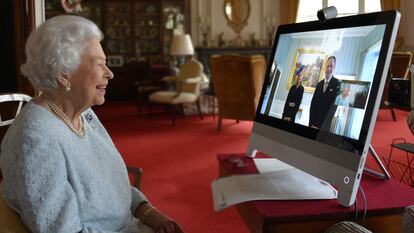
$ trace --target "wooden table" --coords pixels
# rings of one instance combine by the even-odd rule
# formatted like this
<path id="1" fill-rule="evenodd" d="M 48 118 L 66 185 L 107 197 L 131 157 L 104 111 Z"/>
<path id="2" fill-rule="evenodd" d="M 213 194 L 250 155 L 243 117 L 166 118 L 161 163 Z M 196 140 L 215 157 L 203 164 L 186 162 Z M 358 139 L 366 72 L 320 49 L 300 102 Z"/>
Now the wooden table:
<path id="1" fill-rule="evenodd" d="M 252 201 L 236 205 L 237 210 L 252 233 L 257 233 L 261 232 L 268 233 L 305 233 L 322 232 L 334 224 L 340 221 L 355 221 L 355 207 L 346 208 L 339 205 L 336 200 L 290 200 L 288 201 Z M 384 181 L 368 175 L 364 175 L 360 184 L 364 190 L 367 200 L 367 210 L 365 223 L 364 227 L 376 233 L 393 233 L 402 232 L 402 220 L 401 215 L 405 207 L 414 204 L 414 189 L 395 180 Z M 236 174 L 251 174 L 258 173 L 252 159 L 247 157 L 242 154 L 222 154 L 218 156 L 220 171 L 220 177 Z M 357 196 L 358 206 L 358 224 L 363 214 L 364 204 L 360 191 Z"/>

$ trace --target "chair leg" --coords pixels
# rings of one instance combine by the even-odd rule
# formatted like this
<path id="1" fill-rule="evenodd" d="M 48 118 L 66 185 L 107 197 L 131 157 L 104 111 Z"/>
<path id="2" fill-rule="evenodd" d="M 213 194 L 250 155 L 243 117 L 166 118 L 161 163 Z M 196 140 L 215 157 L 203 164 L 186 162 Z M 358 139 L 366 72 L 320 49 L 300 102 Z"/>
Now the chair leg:
<path id="1" fill-rule="evenodd" d="M 180 115 L 181 114 L 185 116 L 184 111 L 184 105 L 183 104 L 179 104 Z"/>
<path id="2" fill-rule="evenodd" d="M 203 120 L 203 116 L 201 110 L 200 104 L 200 100 L 198 99 L 196 103 L 197 104 L 197 108 L 199 115 L 201 119 L 202 120 Z"/>
<path id="3" fill-rule="evenodd" d="M 176 106 L 174 105 L 172 105 L 172 111 L 171 109 L 172 113 L 172 125 L 175 125 L 176 111 Z"/>
<path id="4" fill-rule="evenodd" d="M 140 93 L 137 93 L 136 96 L 137 112 L 141 115 L 142 113 L 141 96 Z"/>
<path id="5" fill-rule="evenodd" d="M 149 102 L 150 108 L 150 119 L 153 119 L 153 106 L 152 102 Z"/>
<path id="6" fill-rule="evenodd" d="M 218 123 L 217 131 L 221 131 L 222 118 L 219 116 Z"/>
<path id="7" fill-rule="evenodd" d="M 396 121 L 396 117 L 395 112 L 393 108 L 389 109 L 391 110 L 391 114 L 392 114 L 393 121 Z"/>
<path id="8" fill-rule="evenodd" d="M 213 116 L 213 120 L 215 120 L 216 111 L 215 110 L 217 105 L 216 104 L 216 100 L 215 96 L 211 96 L 212 98 L 211 111 Z"/>

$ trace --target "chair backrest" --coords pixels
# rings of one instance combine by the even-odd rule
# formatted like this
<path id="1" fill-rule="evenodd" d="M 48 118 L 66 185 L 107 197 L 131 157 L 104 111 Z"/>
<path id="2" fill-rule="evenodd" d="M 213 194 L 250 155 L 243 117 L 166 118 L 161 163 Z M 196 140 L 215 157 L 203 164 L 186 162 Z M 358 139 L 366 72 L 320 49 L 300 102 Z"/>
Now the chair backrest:
<path id="1" fill-rule="evenodd" d="M 325 229 L 324 233 L 371 233 L 373 232 L 361 226 L 356 223 L 348 221 L 342 221 L 338 223 L 337 223 L 326 230 Z"/>
<path id="2" fill-rule="evenodd" d="M 410 67 L 412 60 L 412 53 L 408 51 L 406 52 L 393 52 L 391 59 L 387 76 L 383 94 L 382 96 L 380 108 L 387 108 L 389 107 L 390 89 L 392 88 L 391 84 L 392 78 L 397 78 L 410 79 L 409 75 Z"/>
<path id="3" fill-rule="evenodd" d="M 7 93 L 3 94 L 0 94 L 0 144 L 8 128 L 13 122 L 15 118 L 20 112 L 23 106 L 26 102 L 30 101 L 31 97 L 27 95 L 23 94 L 16 94 Z M 7 205 L 4 200 L 2 196 L 2 186 L 0 182 L 0 233 L 1 232 L 20 232 L 22 233 L 29 232 L 25 226 L 22 223 L 19 216 L 11 209 Z M 1 182 L 1 170 L 0 172 L 0 180 Z"/>
<path id="4" fill-rule="evenodd" d="M 241 120 L 253 120 L 259 100 L 264 79 L 266 60 L 262 55 L 245 56 L 233 54 L 227 54 L 225 55 L 218 55 L 210 57 L 211 79 L 218 102 L 219 112 L 219 117 Z"/>
<path id="5" fill-rule="evenodd" d="M 410 233 L 414 232 L 414 205 L 412 205 L 407 207 L 406 207 L 403 213 L 403 233 Z"/>
<path id="6" fill-rule="evenodd" d="M 391 72 L 391 77 L 396 78 L 401 78 L 408 79 L 409 77 L 409 70 L 412 60 L 412 53 L 408 51 L 406 52 L 393 52 L 391 59 L 389 69 L 390 74 Z"/>
<path id="7" fill-rule="evenodd" d="M 25 94 L 11 93 L 3 93 L 5 94 L 0 94 L 0 142 L 2 141 L 3 137 L 6 132 L 8 128 L 13 122 L 15 118 L 20 112 L 23 105 L 29 101 L 30 101 L 31 97 Z"/>
<path id="8" fill-rule="evenodd" d="M 203 66 L 200 62 L 193 58 L 187 61 L 180 66 L 180 70 L 178 76 L 177 89 L 178 89 L 183 92 L 189 92 L 197 94 L 199 94 L 200 90 L 200 84 L 202 80 L 203 74 Z M 185 80 L 190 78 L 200 78 L 199 82 L 182 82 Z"/>

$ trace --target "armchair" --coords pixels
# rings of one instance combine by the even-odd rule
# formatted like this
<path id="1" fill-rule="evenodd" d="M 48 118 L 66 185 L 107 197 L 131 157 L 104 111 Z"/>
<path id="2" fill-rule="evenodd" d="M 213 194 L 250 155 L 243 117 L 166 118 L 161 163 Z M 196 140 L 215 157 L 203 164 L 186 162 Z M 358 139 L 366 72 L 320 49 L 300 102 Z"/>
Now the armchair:
<path id="1" fill-rule="evenodd" d="M 233 54 L 228 54 L 224 55 L 216 55 L 210 57 L 211 75 L 214 91 L 218 101 L 218 113 L 219 117 L 217 130 L 220 131 L 222 119 L 225 118 L 240 120 L 252 120 L 254 119 L 262 88 L 264 77 L 266 62 L 265 58 L 261 55 L 245 56 Z"/>
<path id="2" fill-rule="evenodd" d="M 178 76 L 168 76 L 163 78 L 164 81 L 171 84 L 175 86 L 176 90 L 171 90 L 157 91 L 153 93 L 149 96 L 149 100 L 151 109 L 151 118 L 152 116 L 152 103 L 164 104 L 171 107 L 172 113 L 172 124 L 175 125 L 175 118 L 177 105 L 178 106 L 182 107 L 183 104 L 192 103 L 196 103 L 198 112 L 201 119 L 204 119 L 201 112 L 199 99 L 200 93 L 200 85 L 204 82 L 203 75 L 203 67 L 201 63 L 194 59 L 192 59 L 187 61 L 181 65 L 180 70 Z"/>

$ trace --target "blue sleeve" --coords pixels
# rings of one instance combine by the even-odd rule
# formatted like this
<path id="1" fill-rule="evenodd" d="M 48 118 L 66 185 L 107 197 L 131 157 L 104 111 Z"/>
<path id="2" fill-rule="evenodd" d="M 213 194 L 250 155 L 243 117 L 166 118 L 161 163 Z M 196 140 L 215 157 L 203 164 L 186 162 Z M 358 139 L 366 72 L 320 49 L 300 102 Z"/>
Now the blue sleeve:
<path id="1" fill-rule="evenodd" d="M 137 207 L 143 202 L 149 202 L 143 193 L 141 192 L 136 188 L 131 186 L 132 203 L 131 208 L 131 213 L 134 214 Z"/>

